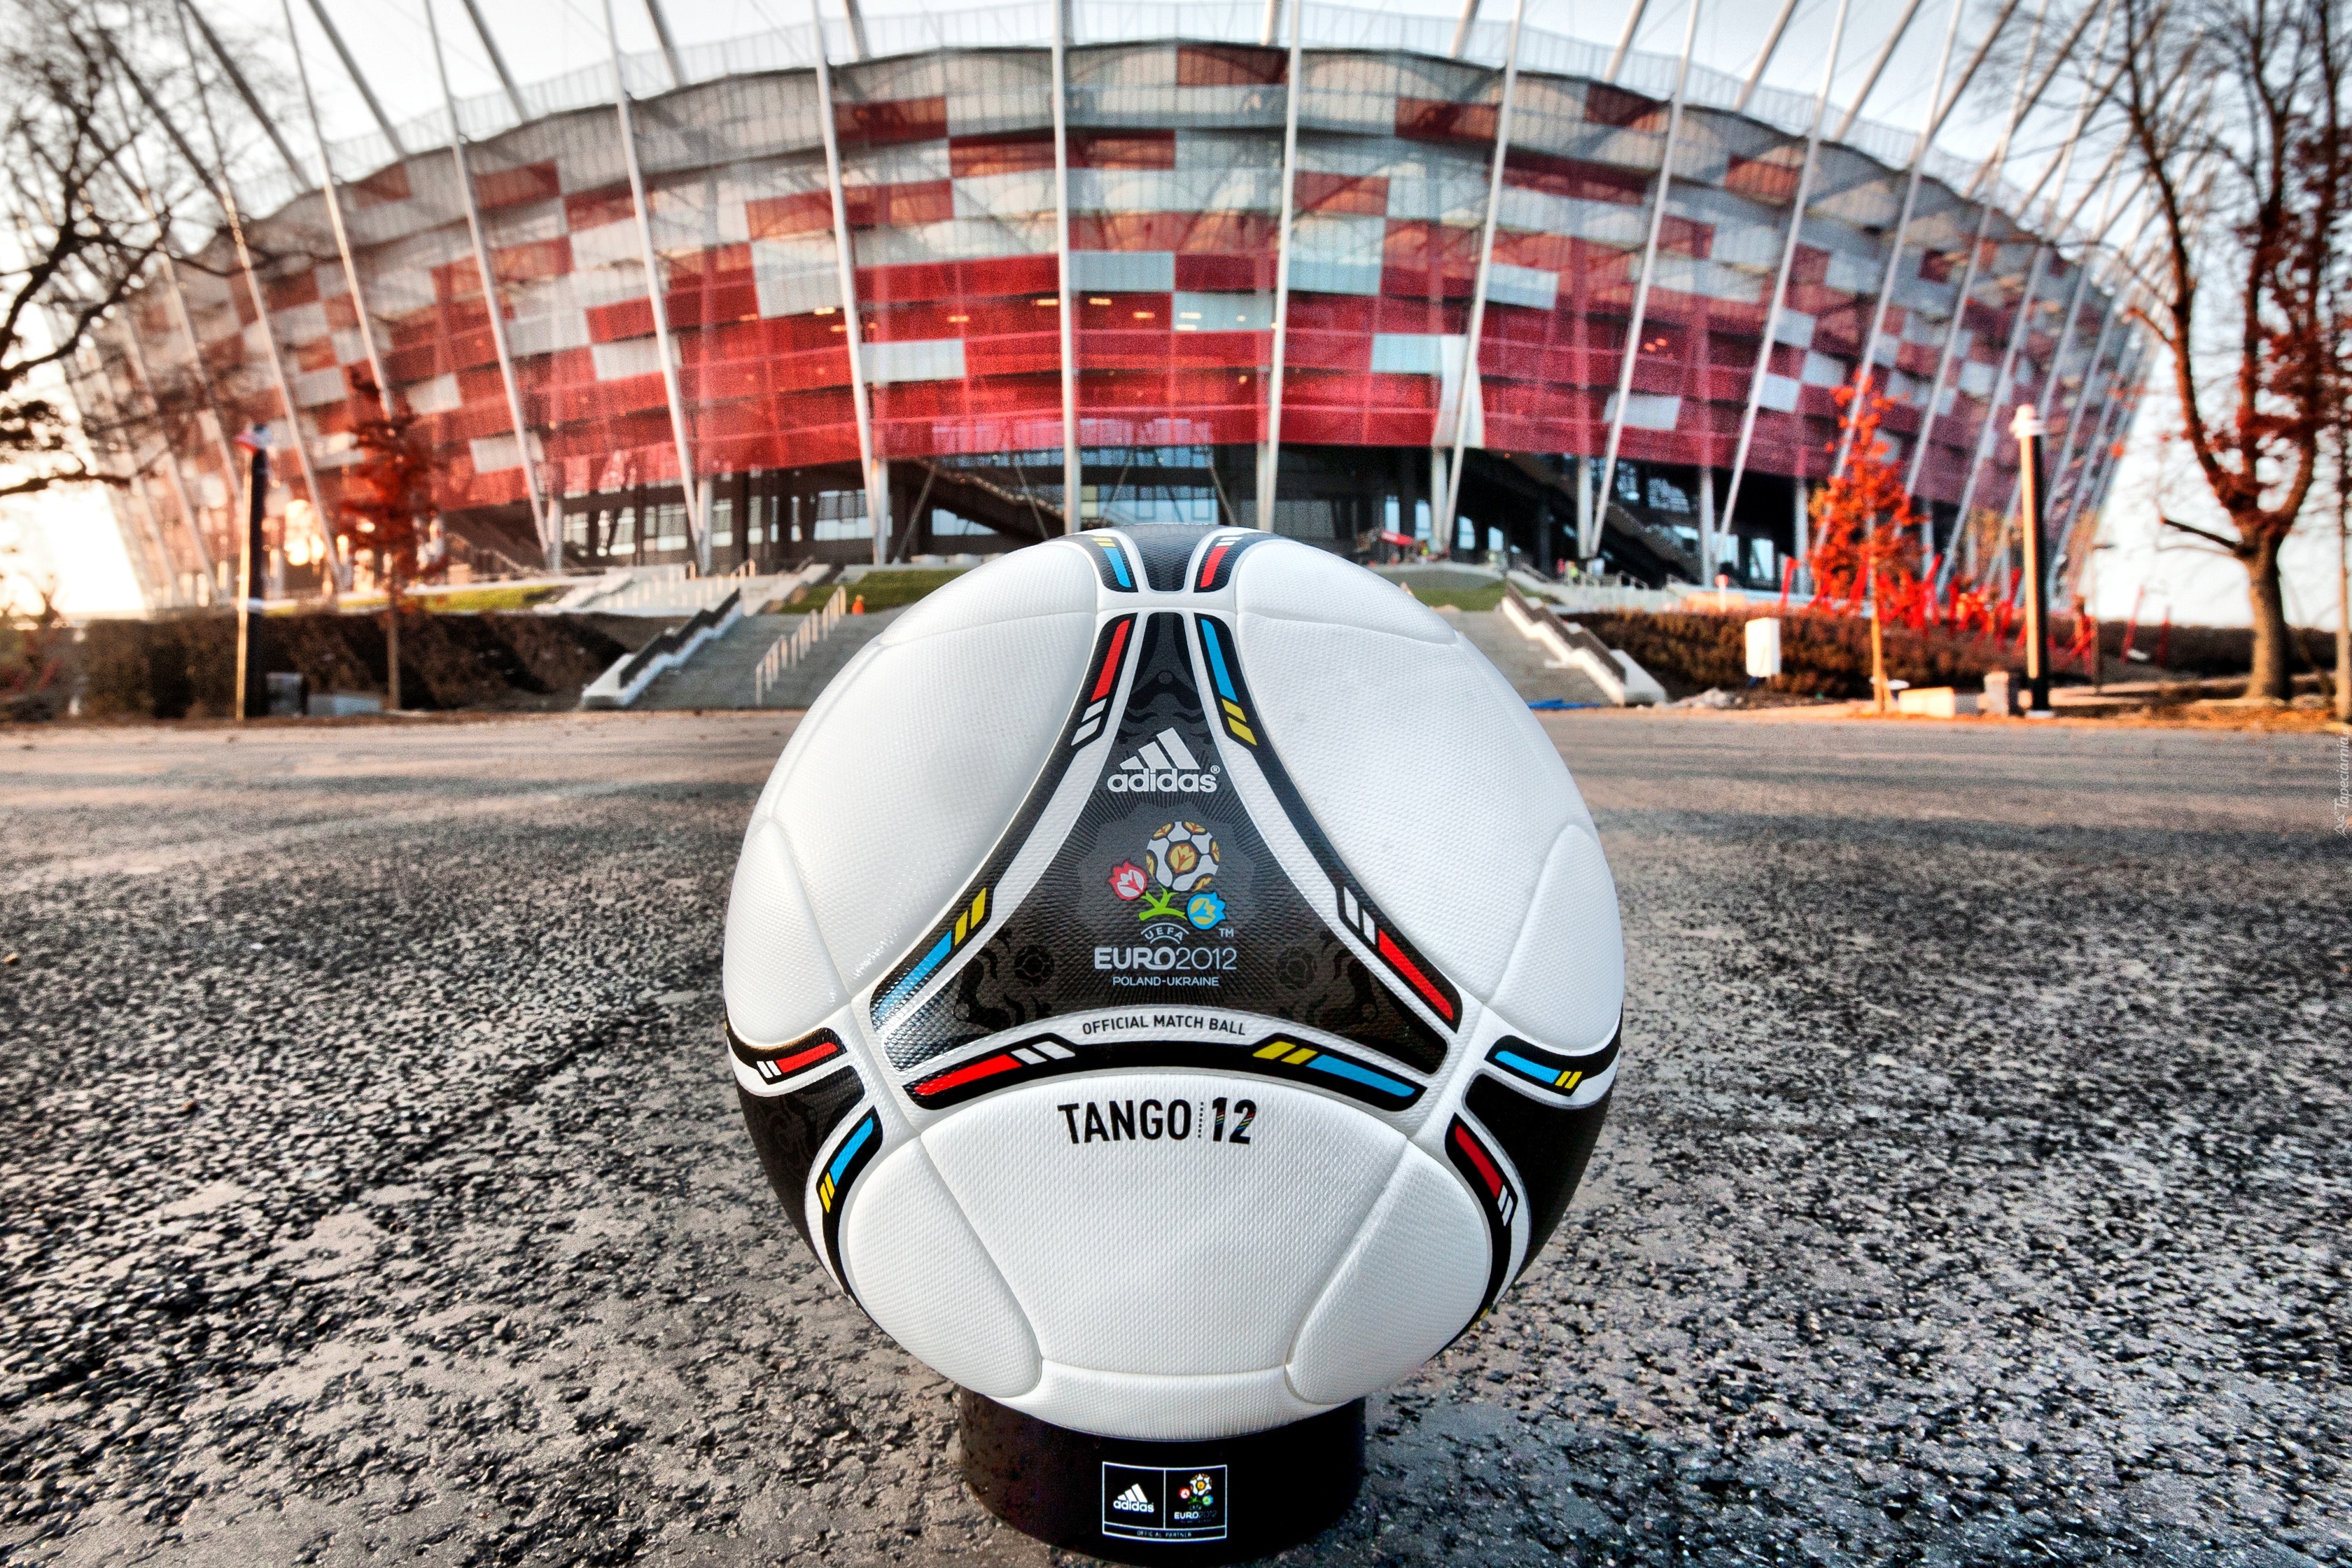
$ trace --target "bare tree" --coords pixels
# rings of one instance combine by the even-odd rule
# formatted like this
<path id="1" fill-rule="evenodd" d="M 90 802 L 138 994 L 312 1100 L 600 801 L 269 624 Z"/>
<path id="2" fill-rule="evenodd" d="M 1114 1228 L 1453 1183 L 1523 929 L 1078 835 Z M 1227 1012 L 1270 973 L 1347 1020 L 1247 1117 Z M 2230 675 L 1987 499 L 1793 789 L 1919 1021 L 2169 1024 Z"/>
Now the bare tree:
<path id="1" fill-rule="evenodd" d="M 62 10 L 37 0 L 8 0 L 0 8 L 0 175 L 11 232 L 0 237 L 0 464 L 8 468 L 0 496 L 22 495 L 76 481 L 123 482 L 118 475 L 90 465 L 70 414 L 47 389 L 52 370 L 62 372 L 135 287 L 165 240 L 164 227 L 133 201 L 115 165 L 131 133 L 106 113 L 109 60 L 92 33 Z"/>
<path id="2" fill-rule="evenodd" d="M 2116 22 L 2105 57 L 2084 68 L 2114 79 L 2112 101 L 2133 162 L 2147 179 L 2160 243 L 2145 299 L 2132 312 L 2164 342 L 2173 359 L 2185 443 L 2231 531 L 2226 535 L 2168 519 L 2165 522 L 2225 550 L 2247 570 L 2254 641 L 2249 696 L 2289 695 L 2289 646 L 2279 566 L 2279 550 L 2314 500 L 2338 385 L 2332 297 L 2345 283 L 2345 223 L 2352 200 L 2352 147 L 2347 147 L 2347 0 L 2116 0 Z M 2217 89 L 2210 106 L 2189 111 L 2166 90 L 2185 75 Z"/>
<path id="3" fill-rule="evenodd" d="M 196 151 L 182 124 L 204 120 L 206 78 L 220 79 L 229 55 L 244 60 L 231 84 L 244 101 L 282 101 L 289 89 L 235 28 L 205 29 L 209 56 L 194 53 L 173 0 L 0 0 L 0 497 L 87 480 L 125 486 L 123 457 L 157 440 L 184 452 L 206 439 L 198 416 L 226 417 L 202 364 L 126 366 L 93 397 L 89 379 L 119 354 L 108 342 L 126 335 L 125 311 L 166 268 L 235 277 L 236 265 L 208 240 L 227 175 Z M 267 159 L 266 136 L 293 167 L 268 124 L 251 115 L 231 122 L 222 155 L 234 164 Z M 317 259 L 256 250 L 258 266 Z M 70 411 L 54 390 L 61 377 L 76 388 Z"/>

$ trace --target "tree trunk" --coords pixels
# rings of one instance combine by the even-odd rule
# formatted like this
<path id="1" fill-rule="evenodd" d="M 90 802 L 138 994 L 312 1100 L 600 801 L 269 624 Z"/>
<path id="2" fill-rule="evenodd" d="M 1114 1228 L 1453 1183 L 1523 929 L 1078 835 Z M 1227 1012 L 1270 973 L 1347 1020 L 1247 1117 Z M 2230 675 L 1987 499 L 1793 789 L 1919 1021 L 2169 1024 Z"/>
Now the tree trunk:
<path id="1" fill-rule="evenodd" d="M 1883 716 L 1888 711 L 1890 692 L 1885 665 L 1883 637 L 1883 602 L 1879 595 L 1877 576 L 1874 567 L 1872 574 L 1871 632 L 1872 680 L 1874 712 Z"/>
<path id="2" fill-rule="evenodd" d="M 402 706 L 398 606 L 396 599 L 388 600 L 385 615 L 388 687 L 387 711 L 398 711 Z"/>
<path id="3" fill-rule="evenodd" d="M 2252 632 L 2252 667 L 2246 692 L 2247 698 L 2270 698 L 2285 700 L 2292 697 L 2288 658 L 2288 628 L 2285 616 L 2278 560 L 2279 541 L 2262 537 L 2242 560 L 2248 571 Z"/>

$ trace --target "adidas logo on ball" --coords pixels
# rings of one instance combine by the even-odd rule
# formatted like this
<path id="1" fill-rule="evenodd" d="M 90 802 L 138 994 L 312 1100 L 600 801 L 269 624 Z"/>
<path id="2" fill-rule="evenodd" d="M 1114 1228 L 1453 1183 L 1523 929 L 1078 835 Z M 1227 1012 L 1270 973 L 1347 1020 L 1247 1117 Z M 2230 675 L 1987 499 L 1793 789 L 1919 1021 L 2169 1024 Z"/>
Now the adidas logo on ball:
<path id="1" fill-rule="evenodd" d="M 1110 1506 L 1114 1510 L 1129 1512 L 1156 1513 L 1156 1508 L 1145 1493 L 1139 1483 L 1131 1485 L 1113 1500 Z"/>
<path id="2" fill-rule="evenodd" d="M 1204 772 L 1176 730 L 1168 727 L 1108 773 L 1104 786 L 1112 793 L 1216 793 L 1219 767 L 1213 765 Z"/>

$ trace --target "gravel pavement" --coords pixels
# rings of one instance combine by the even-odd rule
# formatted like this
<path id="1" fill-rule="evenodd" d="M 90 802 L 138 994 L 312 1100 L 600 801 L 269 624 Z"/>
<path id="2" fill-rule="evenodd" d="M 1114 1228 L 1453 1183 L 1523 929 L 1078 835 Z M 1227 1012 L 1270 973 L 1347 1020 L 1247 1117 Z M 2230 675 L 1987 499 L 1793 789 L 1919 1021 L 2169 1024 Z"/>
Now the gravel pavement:
<path id="1" fill-rule="evenodd" d="M 1600 1152 L 1561 1236 L 1483 1327 L 1372 1407 L 1371 1475 L 1355 1511 L 1293 1563 L 2352 1562 L 2352 1180 L 2346 1164 L 2352 1003 L 2352 843 L 2336 833 L 2335 737 L 1571 713 L 1548 721 L 1601 821 L 1626 912 L 1631 985 L 1623 1077 Z M 1045 1563 L 1057 1555 L 992 1521 L 955 1480 L 951 1391 L 862 1320 L 793 1238 L 758 1170 L 715 1045 L 720 918 L 742 821 L 791 720 L 669 714 L 404 725 L 22 731 L 0 734 L 0 1561 L 32 1563 Z"/>

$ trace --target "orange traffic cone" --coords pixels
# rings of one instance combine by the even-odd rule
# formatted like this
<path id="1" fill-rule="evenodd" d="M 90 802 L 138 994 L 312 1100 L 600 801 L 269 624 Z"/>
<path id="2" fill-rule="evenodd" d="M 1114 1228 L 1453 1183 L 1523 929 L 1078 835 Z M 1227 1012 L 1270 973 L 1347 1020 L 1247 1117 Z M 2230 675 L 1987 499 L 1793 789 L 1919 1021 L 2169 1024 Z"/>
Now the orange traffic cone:
<path id="1" fill-rule="evenodd" d="M 852 615 L 862 615 L 866 612 L 862 593 L 855 597 L 848 613 Z"/>

